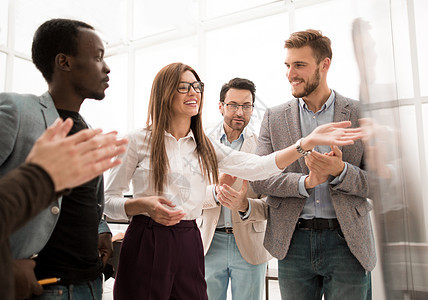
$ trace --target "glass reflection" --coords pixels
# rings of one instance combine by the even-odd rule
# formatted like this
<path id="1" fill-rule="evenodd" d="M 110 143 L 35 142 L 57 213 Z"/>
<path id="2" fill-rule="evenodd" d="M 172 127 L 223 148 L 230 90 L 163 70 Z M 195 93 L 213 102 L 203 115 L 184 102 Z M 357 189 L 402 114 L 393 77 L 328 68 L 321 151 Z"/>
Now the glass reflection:
<path id="1" fill-rule="evenodd" d="M 2 45 L 6 45 L 7 41 L 7 34 L 8 26 L 7 28 L 8 22 L 8 1 L 0 1 L 0 46 Z"/>
<path id="2" fill-rule="evenodd" d="M 365 143 L 367 156 L 366 161 L 371 183 L 371 198 L 374 204 L 378 247 L 381 251 L 377 254 L 382 264 L 386 299 L 427 299 L 428 295 L 428 248 L 425 224 L 424 194 L 421 192 L 426 184 L 422 181 L 427 166 L 421 165 L 423 144 L 420 138 L 422 129 L 419 124 L 416 109 L 418 99 L 404 103 L 399 101 L 400 87 L 397 81 L 419 80 L 415 78 L 408 78 L 407 72 L 399 72 L 404 69 L 396 66 L 398 53 L 393 51 L 394 40 L 381 42 L 386 47 L 379 47 L 373 36 L 379 35 L 379 27 L 372 26 L 370 22 L 357 18 L 353 24 L 353 35 L 355 54 L 360 72 L 360 97 L 364 113 L 361 123 L 366 132 Z M 392 78 L 391 74 L 383 74 L 394 65 L 393 74 L 397 80 L 382 81 L 378 78 Z M 390 33 L 382 32 L 384 37 L 395 36 L 394 28 Z M 392 54 L 392 58 L 388 61 L 384 58 Z M 384 59 L 378 59 L 381 55 Z"/>
<path id="3" fill-rule="evenodd" d="M 5 83 L 6 65 L 6 56 L 4 53 L 0 52 L 0 92 L 4 92 L 5 90 Z"/>

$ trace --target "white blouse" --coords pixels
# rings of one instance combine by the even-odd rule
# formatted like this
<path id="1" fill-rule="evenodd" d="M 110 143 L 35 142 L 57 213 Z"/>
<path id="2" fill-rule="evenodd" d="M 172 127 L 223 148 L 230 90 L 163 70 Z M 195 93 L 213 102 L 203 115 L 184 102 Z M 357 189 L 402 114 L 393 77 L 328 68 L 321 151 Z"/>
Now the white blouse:
<path id="1" fill-rule="evenodd" d="M 177 140 L 170 134 L 165 131 L 165 144 L 169 165 L 167 179 L 162 196 L 173 202 L 177 209 L 183 210 L 186 214 L 184 219 L 189 220 L 196 219 L 201 215 L 208 179 L 203 176 L 196 153 L 196 143 L 192 130 L 187 136 Z M 129 141 L 127 151 L 119 156 L 123 162 L 112 169 L 106 181 L 105 198 L 105 208 L 104 213 L 112 219 L 128 219 L 124 206 L 126 200 L 123 196 L 125 192 L 130 191 L 130 183 L 132 184 L 133 198 L 157 195 L 149 183 L 150 171 L 150 150 L 147 135 L 149 131 L 144 128 L 131 132 L 127 137 Z M 275 153 L 265 156 L 236 151 L 217 142 L 212 141 L 217 157 L 220 172 L 248 180 L 262 180 L 278 174 L 283 170 L 278 168 L 275 162 Z"/>

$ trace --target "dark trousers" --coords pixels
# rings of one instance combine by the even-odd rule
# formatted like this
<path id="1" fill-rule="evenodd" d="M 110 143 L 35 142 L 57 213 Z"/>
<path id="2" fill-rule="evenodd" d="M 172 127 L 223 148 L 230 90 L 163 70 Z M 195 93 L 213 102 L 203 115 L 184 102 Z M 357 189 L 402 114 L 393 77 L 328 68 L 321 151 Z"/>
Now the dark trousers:
<path id="1" fill-rule="evenodd" d="M 123 240 L 115 282 L 114 291 L 114 300 L 173 299 L 207 299 L 204 265 L 203 247 L 200 232 L 194 220 L 183 221 L 173 226 L 165 226 L 155 222 L 150 218 L 142 215 L 133 217 Z"/>

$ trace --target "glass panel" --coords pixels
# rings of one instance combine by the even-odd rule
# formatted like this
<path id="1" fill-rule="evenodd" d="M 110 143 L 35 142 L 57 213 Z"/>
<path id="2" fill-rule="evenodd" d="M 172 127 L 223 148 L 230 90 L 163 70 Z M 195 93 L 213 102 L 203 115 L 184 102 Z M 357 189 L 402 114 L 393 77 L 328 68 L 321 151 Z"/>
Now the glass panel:
<path id="1" fill-rule="evenodd" d="M 105 91 L 106 97 L 101 101 L 90 99 L 85 100 L 81 107 L 81 113 L 93 128 L 102 128 L 104 132 L 115 130 L 122 134 L 127 133 L 128 95 L 127 91 L 128 89 L 128 54 L 104 58 L 111 70 L 110 77 L 109 86 Z"/>
<path id="2" fill-rule="evenodd" d="M 421 168 L 419 150 L 419 146 L 417 136 L 416 118 L 414 106 L 402 106 L 399 111 L 400 115 L 400 129 L 403 134 L 401 134 L 401 150 L 403 162 L 402 163 L 403 177 L 406 188 L 404 192 L 405 200 L 408 207 L 409 221 L 409 227 L 408 240 L 412 242 L 426 242 L 426 234 L 424 228 L 423 206 L 421 188 Z"/>
<path id="3" fill-rule="evenodd" d="M 425 171 L 428 177 L 427 170 L 428 172 L 428 104 L 423 104 L 422 107 L 423 132 L 424 134 L 423 136 L 424 144 L 423 146 L 425 150 L 425 158 L 426 162 Z M 424 219 L 426 223 L 425 227 L 426 229 L 426 238 L 428 241 L 428 221 L 427 223 L 428 217 L 428 194 L 425 193 L 424 196 L 425 196 L 424 203 L 424 214 L 425 218 Z M 426 185 L 425 187 L 425 191 L 427 189 Z"/>
<path id="4" fill-rule="evenodd" d="M 421 95 L 426 96 L 428 95 L 428 84 L 427 86 L 428 78 L 428 68 L 426 67 L 428 64 L 428 56 L 426 55 L 428 52 L 428 37 L 426 33 L 426 28 L 428 28 L 428 19 L 426 13 L 428 10 L 428 1 L 424 0 L 413 0 L 415 11 L 416 36 L 418 57 L 420 82 Z"/>
<path id="5" fill-rule="evenodd" d="M 235 77 L 242 77 L 253 81 L 257 87 L 255 109 L 249 125 L 257 132 L 266 108 L 282 103 L 291 98 L 289 82 L 286 78 L 286 71 L 284 63 L 285 54 L 284 49 L 284 42 L 288 35 L 288 16 L 284 13 L 207 32 L 206 39 L 206 55 L 207 59 L 205 101 L 204 113 L 205 127 L 210 128 L 215 127 L 222 119 L 218 109 L 219 94 L 222 85 Z"/>
<path id="6" fill-rule="evenodd" d="M 198 62 L 197 40 L 189 38 L 190 39 L 183 39 L 161 44 L 136 51 L 135 76 L 135 99 L 133 99 L 134 103 L 134 127 L 139 128 L 144 127 L 146 122 L 149 99 L 152 84 L 156 74 L 166 65 L 175 62 L 181 62 L 189 65 L 196 70 L 196 71 L 204 82 L 205 80 L 199 69 Z"/>
<path id="7" fill-rule="evenodd" d="M 178 28 L 184 30 L 187 28 L 194 28 L 197 23 L 198 13 L 198 3 L 190 0 L 179 1 L 173 0 L 158 0 L 156 1 L 134 1 L 134 26 L 133 39 L 136 39 Z"/>
<path id="8" fill-rule="evenodd" d="M 421 165 L 421 151 L 426 151 L 419 143 L 418 136 L 424 129 L 416 127 L 418 115 L 414 105 L 400 106 L 396 100 L 401 97 L 413 97 L 413 90 L 407 21 L 406 2 L 399 0 L 389 1 L 381 0 L 374 2 L 358 3 L 359 8 L 370 13 L 361 32 L 362 36 L 356 36 L 356 47 L 363 55 L 359 57 L 362 74 L 362 91 L 368 91 L 364 99 L 367 104 L 365 114 L 370 117 L 372 137 L 366 144 L 366 160 L 370 181 L 370 188 L 375 208 L 375 217 L 377 238 L 385 287 L 386 299 L 426 299 L 428 291 L 426 285 L 427 279 L 428 255 L 427 232 L 425 223 L 427 206 L 424 202 L 426 184 L 422 181 L 421 174 L 425 174 L 425 165 Z M 378 102 L 391 99 L 388 109 L 382 109 Z M 396 82 L 392 76 L 396 76 Z"/>
<path id="9" fill-rule="evenodd" d="M 0 92 L 4 92 L 5 88 L 5 83 L 6 65 L 6 57 L 7 57 L 5 53 L 0 52 Z"/>
<path id="10" fill-rule="evenodd" d="M 252 8 L 263 5 L 269 3 L 276 2 L 280 2 L 277 0 L 236 0 L 232 1 L 228 0 L 206 0 L 206 15 L 207 19 L 211 19 L 217 17 Z"/>
<path id="11" fill-rule="evenodd" d="M 103 39 L 110 43 L 116 43 L 124 40 L 126 36 L 126 0 L 78 0 L 68 1 L 46 0 L 43 1 L 43 9 L 40 9 L 40 1 L 26 0 L 16 0 L 16 11 L 15 26 L 16 32 L 15 49 L 20 52 L 30 55 L 31 51 L 31 45 L 34 33 L 40 24 L 52 18 L 68 18 L 81 20 L 93 26 L 100 32 Z"/>
<path id="12" fill-rule="evenodd" d="M 34 65 L 31 61 L 26 60 L 18 58 L 15 58 L 14 61 L 13 84 L 12 91 L 19 93 L 28 93 L 37 95 L 41 95 L 43 93 L 47 90 L 47 86 L 46 82 L 41 74 Z"/>
<path id="13" fill-rule="evenodd" d="M 411 59 L 410 46 L 407 7 L 407 0 L 393 0 L 391 3 L 392 32 L 393 32 L 394 55 L 395 71 L 399 80 L 396 81 L 398 99 L 402 99 L 414 97 L 413 78 Z"/>
<path id="14" fill-rule="evenodd" d="M 7 41 L 8 21 L 8 1 L 0 1 L 0 45 L 6 45 Z"/>
<path id="15" fill-rule="evenodd" d="M 355 59 L 351 33 L 352 23 L 356 15 L 355 7 L 352 0 L 335 0 L 300 8 L 295 10 L 296 31 L 305 30 L 309 28 L 321 30 L 323 34 L 331 39 L 333 55 L 332 62 L 328 75 L 328 81 L 330 88 L 347 97 L 355 99 L 359 99 L 359 74 Z M 334 14 L 334 18 L 325 17 L 324 19 L 319 16 L 331 16 L 334 11 L 340 12 Z"/>

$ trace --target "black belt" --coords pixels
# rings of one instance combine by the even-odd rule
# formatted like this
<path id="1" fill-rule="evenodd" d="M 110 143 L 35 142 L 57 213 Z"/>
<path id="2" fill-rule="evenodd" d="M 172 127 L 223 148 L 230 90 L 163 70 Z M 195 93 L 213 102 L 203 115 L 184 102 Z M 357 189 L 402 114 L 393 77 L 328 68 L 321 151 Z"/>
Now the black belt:
<path id="1" fill-rule="evenodd" d="M 228 234 L 233 234 L 233 228 L 231 227 L 224 227 L 220 228 L 216 228 L 216 231 L 224 232 Z"/>
<path id="2" fill-rule="evenodd" d="M 299 218 L 296 226 L 297 228 L 306 229 L 321 230 L 328 229 L 332 230 L 336 229 L 340 227 L 339 223 L 337 219 L 325 219 L 321 218 L 307 219 Z"/>

